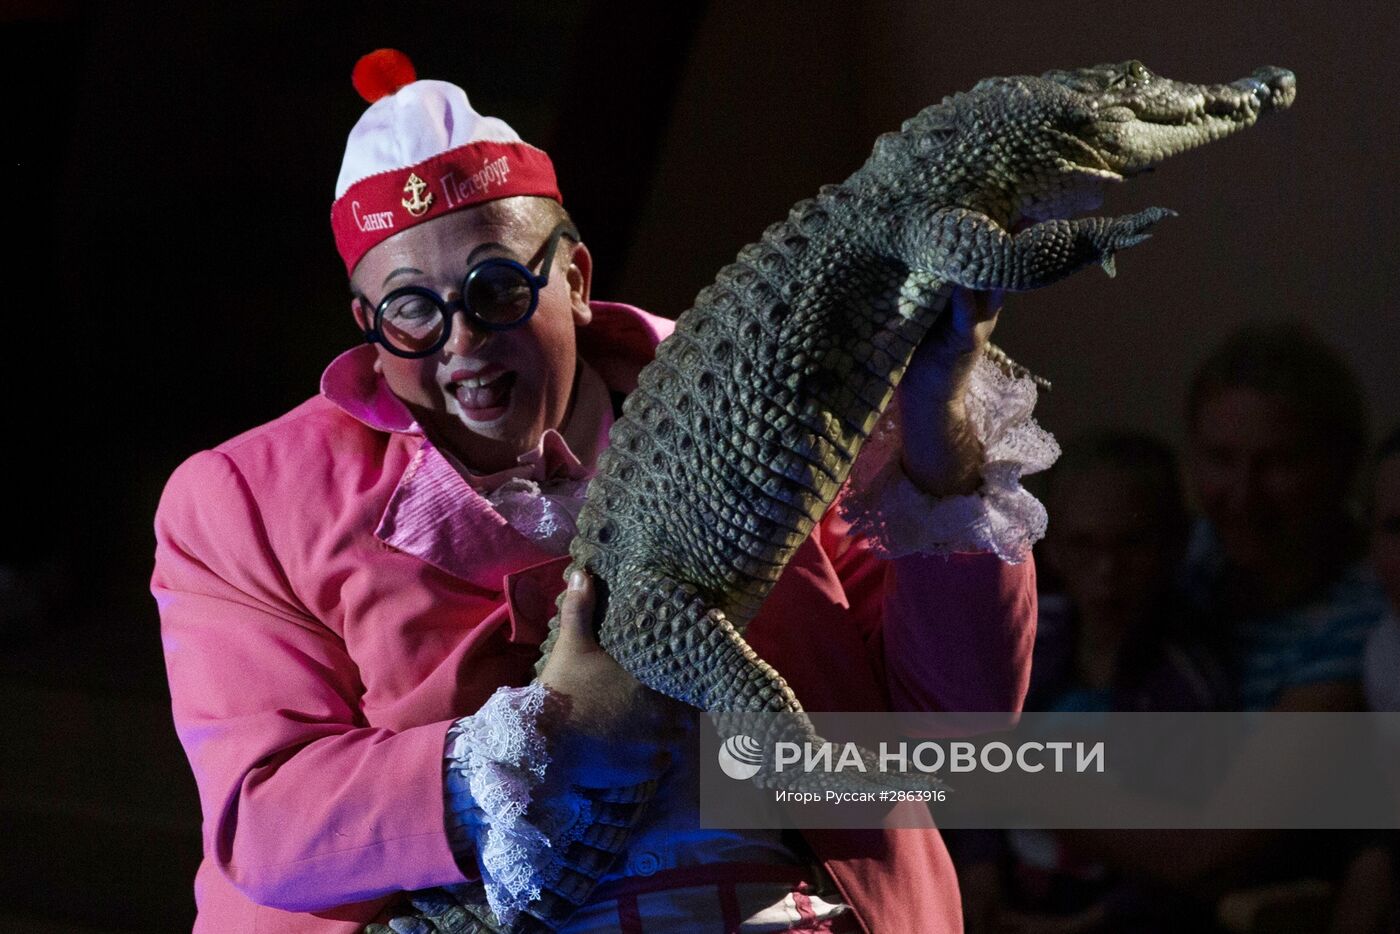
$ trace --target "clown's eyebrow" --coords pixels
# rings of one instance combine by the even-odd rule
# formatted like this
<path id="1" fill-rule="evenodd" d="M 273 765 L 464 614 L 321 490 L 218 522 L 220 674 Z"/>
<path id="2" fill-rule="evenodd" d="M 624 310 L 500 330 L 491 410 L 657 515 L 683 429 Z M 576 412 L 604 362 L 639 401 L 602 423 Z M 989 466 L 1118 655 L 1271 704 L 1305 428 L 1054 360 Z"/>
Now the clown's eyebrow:
<path id="1" fill-rule="evenodd" d="M 480 253 L 484 251 L 498 251 L 508 253 L 510 252 L 509 248 L 499 242 L 490 241 L 478 245 L 471 250 L 466 259 L 468 264 Z"/>
<path id="2" fill-rule="evenodd" d="M 382 283 L 386 285 L 391 280 L 401 275 L 412 274 L 422 275 L 422 271 L 412 267 L 400 267 L 391 272 Z"/>

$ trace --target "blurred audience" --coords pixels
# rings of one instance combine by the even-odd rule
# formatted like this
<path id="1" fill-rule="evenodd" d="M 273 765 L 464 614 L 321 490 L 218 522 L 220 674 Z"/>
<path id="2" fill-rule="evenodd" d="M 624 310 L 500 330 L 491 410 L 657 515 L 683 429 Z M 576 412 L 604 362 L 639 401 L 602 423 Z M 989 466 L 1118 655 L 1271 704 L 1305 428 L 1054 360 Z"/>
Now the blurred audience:
<path id="1" fill-rule="evenodd" d="M 1102 432 L 1070 442 L 1048 478 L 1047 505 L 1051 519 L 1043 553 L 1064 593 L 1042 594 L 1027 711 L 1204 711 L 1229 703 L 1230 696 L 1220 666 L 1188 635 L 1172 591 L 1191 525 L 1179 489 L 1175 457 L 1166 445 L 1150 437 L 1123 432 Z M 1145 877 L 1132 880 L 1074 852 L 1056 832 L 1015 830 L 1003 833 L 978 831 L 953 836 L 954 854 L 960 859 L 969 934 L 987 931 L 1039 934 L 1102 931 L 1117 934 L 1201 930 L 1211 916 L 1208 906 L 1170 895 Z"/>
<path id="2" fill-rule="evenodd" d="M 1370 489 L 1369 505 L 1371 560 L 1387 598 L 1390 611 L 1367 639 L 1364 656 L 1363 685 L 1368 706 L 1375 711 L 1400 712 L 1400 427 L 1386 436 L 1377 449 Z M 1379 833 L 1350 861 L 1340 883 L 1331 934 L 1341 934 L 1400 931 L 1400 842 L 1395 831 Z M 1398 779 L 1393 755 L 1389 757 L 1391 783 Z"/>
<path id="3" fill-rule="evenodd" d="M 1070 444 L 1049 479 L 1050 530 L 1043 547 L 1047 565 L 1064 592 L 1043 594 L 1027 711 L 1206 710 L 1346 711 L 1400 708 L 1400 431 L 1382 443 L 1376 465 L 1368 565 L 1366 528 L 1350 508 L 1367 444 L 1363 395 L 1347 364 L 1314 332 L 1298 323 L 1251 324 L 1228 337 L 1197 370 L 1187 400 L 1185 479 L 1201 517 L 1192 526 L 1182 508 L 1170 450 L 1148 438 L 1105 432 Z M 1034 934 L 1216 929 L 1213 914 L 1234 931 L 1288 930 L 1367 934 L 1395 931 L 1394 838 L 1370 833 L 1243 831 L 967 832 L 954 842 L 964 884 L 968 931 Z"/>
<path id="4" fill-rule="evenodd" d="M 1216 638 L 1234 678 L 1243 710 L 1357 710 L 1363 707 L 1360 679 L 1363 644 L 1385 611 L 1381 592 L 1364 560 L 1364 528 L 1346 509 L 1366 446 L 1365 409 L 1359 387 L 1347 364 L 1311 330 L 1296 324 L 1249 325 L 1228 338 L 1197 370 L 1187 401 L 1187 475 L 1201 515 L 1188 555 L 1186 593 L 1194 618 Z"/>
<path id="5" fill-rule="evenodd" d="M 1210 710 L 1230 702 L 1220 667 L 1190 636 L 1172 588 L 1185 548 L 1190 523 L 1180 494 L 1175 459 L 1167 445 L 1149 437 L 1123 432 L 1103 432 L 1070 443 L 1048 479 L 1047 505 L 1052 518 L 1044 549 L 1045 557 L 1062 582 L 1062 594 L 1043 594 L 1027 709 L 1050 711 L 1087 710 Z"/>
<path id="6" fill-rule="evenodd" d="M 1235 687 L 1236 709 L 1286 711 L 1355 711 L 1364 709 L 1361 676 L 1363 646 L 1384 615 L 1384 596 L 1365 558 L 1365 528 L 1348 507 L 1366 450 L 1366 417 L 1362 393 L 1349 367 L 1315 332 L 1297 323 L 1248 325 L 1227 338 L 1198 368 L 1188 393 L 1186 477 L 1201 515 L 1189 547 L 1182 591 L 1192 625 L 1215 645 Z M 1118 870 L 1155 878 L 1200 898 L 1225 898 L 1234 930 L 1267 930 L 1279 918 L 1291 918 L 1292 929 L 1375 934 L 1378 930 L 1346 915 L 1343 893 L 1370 840 L 1364 832 L 1166 831 L 1135 842 L 1126 835 L 1068 835 Z"/>

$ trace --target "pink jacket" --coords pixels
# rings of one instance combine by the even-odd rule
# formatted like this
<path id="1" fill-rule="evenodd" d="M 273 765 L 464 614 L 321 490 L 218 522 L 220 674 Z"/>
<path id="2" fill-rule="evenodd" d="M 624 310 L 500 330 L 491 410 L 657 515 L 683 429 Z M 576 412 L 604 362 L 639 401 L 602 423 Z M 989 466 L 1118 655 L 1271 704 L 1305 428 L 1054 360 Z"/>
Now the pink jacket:
<path id="1" fill-rule="evenodd" d="M 442 781 L 445 733 L 454 719 L 477 709 L 498 686 L 528 683 L 564 566 L 516 532 L 458 474 L 369 367 L 374 350 L 365 345 L 339 357 L 323 376 L 322 393 L 280 418 L 188 459 L 170 479 L 156 517 L 157 552 L 152 588 L 158 603 L 176 727 L 194 770 L 203 809 L 204 860 L 196 879 L 197 932 L 352 932 L 376 917 L 396 892 L 462 881 L 443 829 Z M 1033 568 L 982 555 L 879 561 L 828 522 L 803 545 L 748 633 L 754 647 L 777 667 L 812 710 L 1017 710 L 1025 692 L 1036 611 Z M 808 840 L 870 932 L 960 932 L 957 881 L 937 830 L 809 831 Z M 624 305 L 594 303 L 595 321 L 580 333 L 580 351 L 613 390 L 627 391 L 673 323 Z"/>

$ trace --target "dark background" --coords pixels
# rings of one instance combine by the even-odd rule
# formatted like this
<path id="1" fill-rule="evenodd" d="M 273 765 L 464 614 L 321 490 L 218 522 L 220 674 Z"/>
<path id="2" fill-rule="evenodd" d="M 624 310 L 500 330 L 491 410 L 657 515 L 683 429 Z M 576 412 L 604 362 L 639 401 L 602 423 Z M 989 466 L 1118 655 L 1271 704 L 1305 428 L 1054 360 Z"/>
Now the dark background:
<path id="1" fill-rule="evenodd" d="M 0 930 L 96 932 L 186 930 L 193 913 L 190 881 L 198 856 L 198 817 L 192 782 L 170 729 L 154 606 L 145 590 L 153 544 L 149 523 L 164 480 L 184 456 L 276 416 L 315 392 L 321 368 L 356 339 L 327 219 L 346 134 L 364 108 L 347 77 L 359 54 L 386 44 L 409 52 L 422 75 L 461 83 L 481 112 L 500 116 L 553 156 L 566 200 L 598 262 L 594 294 L 675 315 L 726 260 L 796 201 L 857 167 L 876 136 L 927 104 L 987 76 L 1140 58 L 1158 72 L 1188 80 L 1230 81 L 1265 63 L 1292 67 L 1300 81 L 1295 109 L 1239 137 L 1183 157 L 1110 197 L 1110 212 L 1161 204 L 1181 211 L 1150 243 L 1121 256 L 1117 281 L 1090 271 L 1043 293 L 1009 298 L 997 341 L 1057 385 L 1037 413 L 1057 435 L 1105 425 L 1135 426 L 1180 440 L 1180 402 L 1191 368 L 1222 335 L 1252 317 L 1300 316 L 1324 331 L 1360 371 L 1378 430 L 1400 421 L 1395 147 L 1400 98 L 1394 91 L 1400 15 L 1387 4 L 1259 3 L 983 2 L 791 3 L 424 2 L 49 3 L 0 3 L 5 88 L 4 155 L 3 401 L 7 444 L 0 471 L 10 508 L 0 546 L 0 858 Z"/>

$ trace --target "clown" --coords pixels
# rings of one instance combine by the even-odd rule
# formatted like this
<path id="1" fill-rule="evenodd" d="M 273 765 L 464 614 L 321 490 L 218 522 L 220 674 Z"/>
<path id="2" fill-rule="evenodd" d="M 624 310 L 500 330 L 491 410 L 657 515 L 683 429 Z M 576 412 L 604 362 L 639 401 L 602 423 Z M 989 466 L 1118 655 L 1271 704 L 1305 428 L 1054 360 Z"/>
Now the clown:
<path id="1" fill-rule="evenodd" d="M 624 398 L 672 324 L 633 307 L 591 299 L 592 257 L 563 205 L 550 159 L 498 119 L 478 115 L 460 87 L 416 78 L 402 55 L 379 51 L 356 67 L 356 85 L 372 103 L 350 134 L 330 218 L 349 279 L 351 316 L 365 340 L 326 368 L 318 395 L 282 417 L 191 458 L 170 479 L 157 516 L 156 593 L 178 732 L 194 769 L 204 813 L 204 861 L 196 881 L 197 931 L 353 931 L 392 914 L 405 892 L 452 885 L 483 891 L 500 918 L 518 917 L 532 893 L 558 874 L 557 854 L 521 841 L 570 834 L 568 787 L 616 787 L 655 777 L 663 790 L 598 890 L 565 930 L 758 931 L 821 923 L 829 930 L 960 931 L 956 878 L 933 827 L 794 835 L 698 828 L 690 714 L 642 687 L 596 646 L 590 628 L 594 594 L 586 576 L 571 581 L 560 610 L 562 637 L 535 689 L 525 689 L 551 614 L 584 486 Z M 1054 459 L 1054 443 L 1025 416 L 1028 381 L 1013 385 L 979 360 L 996 319 L 996 302 L 963 295 L 918 352 L 900 390 L 901 434 L 886 451 L 882 510 L 930 511 L 958 496 L 965 528 L 937 530 L 942 555 L 922 554 L 923 542 L 880 542 L 880 553 L 831 514 L 798 552 L 749 631 L 751 643 L 780 666 L 808 710 L 1017 710 L 1025 690 L 1035 611 L 1033 564 L 1002 561 L 987 528 L 1026 542 L 1043 530 L 1043 511 L 1018 488 L 1020 515 L 989 520 L 978 425 L 990 424 L 1039 468 Z"/>

